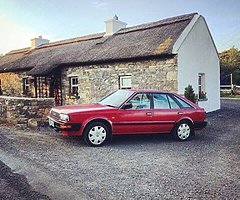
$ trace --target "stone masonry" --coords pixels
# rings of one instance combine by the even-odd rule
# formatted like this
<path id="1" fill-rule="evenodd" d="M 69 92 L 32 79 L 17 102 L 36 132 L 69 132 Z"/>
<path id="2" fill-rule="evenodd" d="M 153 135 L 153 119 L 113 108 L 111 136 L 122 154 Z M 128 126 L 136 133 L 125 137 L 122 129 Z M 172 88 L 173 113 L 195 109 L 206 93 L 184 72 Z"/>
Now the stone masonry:
<path id="1" fill-rule="evenodd" d="M 44 124 L 46 122 L 47 116 L 50 110 L 54 105 L 54 99 L 52 98 L 30 98 L 16 97 L 0 96 L 0 123 L 6 122 L 10 124 L 15 125 L 22 128 L 31 127 L 29 128 L 40 126 Z"/>
<path id="2" fill-rule="evenodd" d="M 14 73 L 8 72 L 10 73 L 0 73 L 0 75 L 2 95 L 11 96 L 15 96 L 22 97 L 27 95 L 28 96 L 33 96 L 34 92 L 34 85 L 33 81 L 30 81 L 34 79 L 29 79 L 30 94 L 24 94 L 23 91 L 23 78 L 27 78 L 26 77 L 30 78 L 30 76 L 27 76 L 26 72 L 18 72 Z"/>
<path id="3" fill-rule="evenodd" d="M 119 89 L 119 77 L 125 75 L 131 75 L 132 89 L 153 89 L 162 90 L 173 91 L 177 92 L 177 61 L 176 56 L 175 58 L 163 59 L 155 59 L 144 61 L 113 63 L 109 64 L 84 66 L 75 67 L 71 67 L 63 69 L 62 83 L 63 85 L 63 97 L 64 101 L 63 104 L 70 104 L 85 103 L 96 102 L 106 95 L 115 90 Z M 69 82 L 68 78 L 72 76 L 78 76 L 78 91 L 79 97 L 75 97 L 69 96 Z"/>

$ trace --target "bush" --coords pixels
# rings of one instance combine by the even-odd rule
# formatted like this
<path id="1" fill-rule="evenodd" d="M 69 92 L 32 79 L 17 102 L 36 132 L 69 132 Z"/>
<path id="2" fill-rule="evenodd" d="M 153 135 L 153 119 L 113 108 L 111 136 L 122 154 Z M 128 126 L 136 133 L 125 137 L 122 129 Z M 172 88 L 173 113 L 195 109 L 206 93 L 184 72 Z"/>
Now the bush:
<path id="1" fill-rule="evenodd" d="M 194 92 L 193 87 L 190 85 L 188 85 L 185 89 L 184 95 L 186 98 L 194 103 L 196 103 L 196 96 Z"/>

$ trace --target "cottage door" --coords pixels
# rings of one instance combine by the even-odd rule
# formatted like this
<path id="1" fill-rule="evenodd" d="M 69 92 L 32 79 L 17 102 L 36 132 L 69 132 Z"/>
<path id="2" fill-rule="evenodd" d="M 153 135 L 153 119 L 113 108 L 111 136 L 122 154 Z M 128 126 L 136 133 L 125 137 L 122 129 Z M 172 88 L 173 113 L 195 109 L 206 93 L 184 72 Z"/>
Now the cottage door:
<path id="1" fill-rule="evenodd" d="M 58 106 L 58 105 L 62 105 L 62 94 L 61 79 L 61 75 L 60 73 L 56 73 L 51 76 L 50 85 L 50 97 L 54 97 L 55 101 L 55 105 Z"/>

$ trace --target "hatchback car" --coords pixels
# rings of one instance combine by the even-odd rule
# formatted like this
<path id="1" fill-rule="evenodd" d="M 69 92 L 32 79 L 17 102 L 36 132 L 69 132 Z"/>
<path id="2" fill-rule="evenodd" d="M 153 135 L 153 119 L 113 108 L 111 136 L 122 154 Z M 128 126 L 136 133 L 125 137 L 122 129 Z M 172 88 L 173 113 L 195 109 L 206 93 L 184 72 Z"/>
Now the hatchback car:
<path id="1" fill-rule="evenodd" d="M 167 133 L 172 134 L 174 138 L 183 141 L 190 139 L 195 134 L 194 131 L 206 127 L 207 123 L 204 109 L 186 99 L 186 98 L 174 93 L 151 90 L 118 90 L 107 96 L 97 103 L 93 104 L 72 105 L 60 106 L 52 108 L 48 117 L 49 125 L 64 136 L 83 136 L 84 141 L 91 146 L 98 146 L 102 145 L 107 141 L 112 138 L 112 135 L 123 134 L 144 134 Z"/>

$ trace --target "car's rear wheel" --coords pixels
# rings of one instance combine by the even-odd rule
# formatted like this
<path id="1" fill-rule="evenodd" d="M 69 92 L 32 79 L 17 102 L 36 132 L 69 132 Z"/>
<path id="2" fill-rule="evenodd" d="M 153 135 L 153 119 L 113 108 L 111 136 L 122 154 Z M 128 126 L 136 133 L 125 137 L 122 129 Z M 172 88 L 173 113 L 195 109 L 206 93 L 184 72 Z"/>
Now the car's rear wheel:
<path id="1" fill-rule="evenodd" d="M 93 146 L 100 146 L 104 144 L 107 140 L 109 137 L 109 131 L 108 127 L 104 124 L 100 122 L 94 122 L 90 124 L 86 127 L 86 128 L 84 132 L 84 140 L 88 145 Z"/>
<path id="2" fill-rule="evenodd" d="M 184 141 L 189 140 L 193 135 L 194 137 L 194 132 L 193 127 L 191 123 L 187 121 L 182 121 L 178 123 L 173 132 L 175 138 L 181 141 Z"/>

